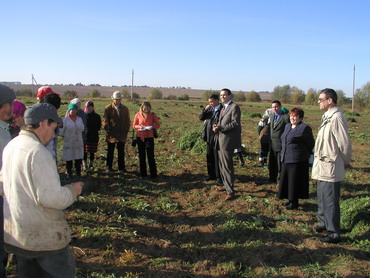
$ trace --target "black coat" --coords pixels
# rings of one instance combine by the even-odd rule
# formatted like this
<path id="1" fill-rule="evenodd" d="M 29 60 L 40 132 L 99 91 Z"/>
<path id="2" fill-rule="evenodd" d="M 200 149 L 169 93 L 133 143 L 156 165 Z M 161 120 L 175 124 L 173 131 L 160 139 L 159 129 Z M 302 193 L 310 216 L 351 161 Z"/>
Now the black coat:
<path id="1" fill-rule="evenodd" d="M 87 132 L 86 136 L 87 138 L 86 143 L 98 143 L 99 141 L 99 131 L 101 127 L 101 117 L 94 111 L 90 113 L 86 113 L 87 128 Z"/>
<path id="2" fill-rule="evenodd" d="M 199 116 L 200 121 L 205 121 L 204 124 L 202 134 L 202 139 L 208 143 L 213 145 L 214 141 L 215 134 L 212 129 L 213 124 L 217 124 L 220 112 L 222 108 L 222 104 L 220 104 L 220 106 L 214 116 L 213 113 L 213 109 L 214 108 L 205 110 L 205 109 L 202 110 Z"/>
<path id="3" fill-rule="evenodd" d="M 283 133 L 281 136 L 282 147 L 281 154 L 281 162 L 286 163 L 295 163 L 308 161 L 313 148 L 315 143 L 311 127 L 301 121 L 293 130 L 291 124 L 287 124 Z"/>

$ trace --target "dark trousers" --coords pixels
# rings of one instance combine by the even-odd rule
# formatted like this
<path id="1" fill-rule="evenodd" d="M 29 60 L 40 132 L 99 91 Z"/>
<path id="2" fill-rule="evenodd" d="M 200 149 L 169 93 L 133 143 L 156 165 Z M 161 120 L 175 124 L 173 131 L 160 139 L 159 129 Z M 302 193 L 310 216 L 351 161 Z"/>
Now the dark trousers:
<path id="1" fill-rule="evenodd" d="M 90 153 L 86 152 L 84 152 L 84 160 L 86 161 L 88 157 L 88 153 L 89 155 L 90 162 L 93 161 L 94 161 L 95 157 L 95 153 L 91 152 Z"/>
<path id="2" fill-rule="evenodd" d="M 275 151 L 271 149 L 269 155 L 269 179 L 272 183 L 273 182 L 279 183 L 281 168 L 281 162 L 280 151 Z"/>
<path id="3" fill-rule="evenodd" d="M 82 159 L 77 159 L 79 160 L 74 160 L 75 168 L 77 177 L 78 176 L 82 175 L 81 174 L 81 169 Z M 66 161 L 66 165 L 67 173 L 71 175 L 73 172 L 73 160 L 69 161 Z"/>
<path id="4" fill-rule="evenodd" d="M 219 161 L 217 152 L 216 148 L 214 144 L 207 143 L 207 152 L 206 156 L 207 164 L 207 168 L 208 176 L 213 179 L 220 179 Z"/>
<path id="5" fill-rule="evenodd" d="M 318 226 L 325 227 L 328 232 L 331 233 L 331 237 L 340 237 L 340 207 L 339 203 L 340 195 L 340 182 L 329 182 L 317 180 L 317 190 L 318 212 L 317 216 L 318 222 Z"/>
<path id="6" fill-rule="evenodd" d="M 106 165 L 111 171 L 113 163 L 114 150 L 115 146 L 117 148 L 118 156 L 118 170 L 125 170 L 125 155 L 124 151 L 125 147 L 125 142 L 119 142 L 115 143 L 108 143 L 107 154 L 107 163 Z"/>
<path id="7" fill-rule="evenodd" d="M 154 138 L 144 138 L 144 142 L 139 138 L 137 138 L 138 146 L 139 157 L 140 167 L 140 172 L 143 177 L 147 176 L 147 171 L 146 158 L 147 156 L 150 172 L 150 174 L 152 178 L 156 178 L 157 176 L 157 170 L 154 155 Z"/>
<path id="8" fill-rule="evenodd" d="M 69 246 L 68 246 L 59 252 L 54 254 L 36 258 L 31 259 L 22 257 L 20 256 L 16 256 L 19 278 L 38 278 L 42 277 L 65 278 L 75 278 L 76 267 L 74 259 Z"/>
<path id="9" fill-rule="evenodd" d="M 260 142 L 260 150 L 259 157 L 264 158 L 266 158 L 267 159 L 269 151 L 269 143 L 266 143 Z"/>

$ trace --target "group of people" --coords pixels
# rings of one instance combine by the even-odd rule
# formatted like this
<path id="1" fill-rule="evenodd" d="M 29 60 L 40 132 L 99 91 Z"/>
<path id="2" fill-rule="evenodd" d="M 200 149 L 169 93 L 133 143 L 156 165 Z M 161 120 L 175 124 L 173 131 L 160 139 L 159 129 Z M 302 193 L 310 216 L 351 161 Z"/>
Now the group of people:
<path id="1" fill-rule="evenodd" d="M 267 109 L 258 125 L 258 129 L 261 146 L 258 165 L 263 167 L 267 160 L 268 152 L 269 181 L 278 185 L 278 199 L 288 199 L 283 204 L 287 210 L 296 210 L 299 206 L 299 199 L 307 199 L 309 195 L 309 160 L 311 155 L 314 157 L 311 178 L 317 180 L 318 223 L 315 229 L 317 233 L 328 232 L 320 241 L 334 243 L 340 242 L 340 209 L 339 205 L 340 191 L 340 183 L 344 178 L 344 172 L 351 159 L 352 147 L 349 136 L 347 123 L 343 114 L 337 106 L 337 94 L 334 89 L 327 88 L 320 91 L 318 102 L 321 110 L 325 111 L 320 124 L 318 134 L 315 142 L 311 127 L 303 122 L 305 112 L 300 108 L 296 107 L 290 110 L 285 109 L 279 100 L 272 101 L 271 108 Z M 205 180 L 215 180 L 220 186 L 215 187 L 217 191 L 226 191 L 225 201 L 231 200 L 235 197 L 233 155 L 235 149 L 240 147 L 241 141 L 240 107 L 232 101 L 230 89 L 222 89 L 220 93 L 221 103 L 217 94 L 212 94 L 208 100 L 209 104 L 201 112 L 198 118 L 204 122 L 202 137 L 207 143 L 207 152 L 206 156 L 208 176 Z"/>
<path id="2" fill-rule="evenodd" d="M 62 158 L 66 163 L 67 176 L 72 177 L 74 167 L 76 176 L 81 175 L 81 167 L 86 170 L 94 167 L 94 161 L 99 142 L 99 131 L 102 126 L 106 132 L 107 152 L 106 172 L 110 173 L 112 169 L 114 149 L 118 149 L 118 170 L 125 171 L 124 148 L 130 126 L 130 118 L 128 108 L 120 103 L 123 97 L 121 92 L 113 92 L 112 103 L 105 107 L 103 119 L 95 112 L 93 101 L 87 101 L 82 111 L 80 99 L 74 99 L 69 103 L 64 119 L 59 118 L 57 111 L 61 105 L 61 97 L 48 86 L 40 87 L 37 94 L 38 103 L 27 107 L 17 100 L 14 91 L 10 88 L 0 84 L 0 210 L 0 278 L 5 276 L 5 268 L 7 261 L 7 253 L 15 254 L 19 277 L 75 277 L 76 269 L 75 262 L 69 247 L 71 235 L 63 210 L 73 204 L 82 192 L 84 184 L 81 180 L 62 186 L 57 167 L 57 152 L 58 136 L 63 137 L 63 149 Z M 154 156 L 154 138 L 160 123 L 149 102 L 144 102 L 135 116 L 132 126 L 136 133 L 136 139 L 140 162 L 140 172 L 142 177 L 147 177 L 146 159 L 147 155 L 151 179 L 158 177 Z"/>
<path id="3" fill-rule="evenodd" d="M 49 87 L 40 88 L 37 95 L 39 102 L 27 108 L 17 101 L 13 90 L 6 86 L 0 84 L 0 221 L 0 277 L 5 277 L 6 251 L 16 255 L 19 277 L 75 277 L 75 264 L 69 245 L 71 239 L 70 232 L 63 210 L 70 206 L 82 192 L 84 183 L 80 181 L 61 186 L 57 165 L 57 137 L 63 135 L 64 141 L 62 159 L 66 161 L 67 174 L 72 176 L 73 162 L 78 176 L 81 172 L 81 168 L 90 169 L 94 167 L 95 154 L 98 148 L 100 127 L 106 131 L 107 151 L 106 172 L 110 173 L 113 169 L 114 148 L 118 151 L 118 170 L 122 172 L 126 171 L 124 154 L 125 144 L 131 123 L 128 108 L 121 103 L 122 93 L 117 91 L 112 94 L 112 103 L 105 107 L 102 122 L 99 115 L 95 113 L 93 101 L 87 101 L 82 111 L 80 99 L 73 99 L 68 106 L 64 119 L 59 118 L 57 111 L 61 105 L 60 97 Z M 263 119 L 268 127 L 265 131 L 269 134 L 268 147 L 260 151 L 264 154 L 263 163 L 269 151 L 269 180 L 279 185 L 278 195 L 279 199 L 289 199 L 284 205 L 288 209 L 295 209 L 299 207 L 298 198 L 308 198 L 308 183 L 309 179 L 308 160 L 314 148 L 314 159 L 312 171 L 312 178 L 317 180 L 318 223 L 314 230 L 328 233 L 320 239 L 324 242 L 335 243 L 340 242 L 340 213 L 339 206 L 340 184 L 344 177 L 344 168 L 350 162 L 352 150 L 345 118 L 337 106 L 337 93 L 331 89 L 325 89 L 320 92 L 318 101 L 321 109 L 326 111 L 323 116 L 315 143 L 311 128 L 303 122 L 304 112 L 301 108 L 293 108 L 287 114 L 279 101 L 273 101 L 271 111 L 267 112 L 268 116 Z M 207 143 L 207 162 L 208 180 L 215 180 L 218 184 L 216 191 L 226 191 L 225 202 L 235 198 L 233 155 L 239 152 L 241 145 L 241 109 L 232 99 L 232 92 L 225 87 L 220 93 L 220 97 L 216 94 L 209 96 L 209 104 L 202 111 L 199 118 L 204 121 L 203 138 Z M 157 170 L 154 156 L 154 139 L 160 126 L 157 115 L 153 113 L 149 102 L 143 102 L 132 123 L 132 127 L 136 132 L 135 142 L 138 148 L 141 177 L 147 177 L 146 156 L 148 161 L 151 178 L 157 178 Z M 13 124 L 9 126 L 9 121 L 13 117 Z M 18 128 L 23 125 L 22 131 Z"/>

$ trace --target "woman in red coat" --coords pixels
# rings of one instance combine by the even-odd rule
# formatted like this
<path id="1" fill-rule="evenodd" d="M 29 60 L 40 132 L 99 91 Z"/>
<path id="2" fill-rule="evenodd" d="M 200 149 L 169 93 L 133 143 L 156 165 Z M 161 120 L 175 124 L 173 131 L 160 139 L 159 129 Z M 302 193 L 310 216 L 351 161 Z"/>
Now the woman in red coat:
<path id="1" fill-rule="evenodd" d="M 137 131 L 136 135 L 139 155 L 140 167 L 140 171 L 142 178 L 147 176 L 146 157 L 147 155 L 150 173 L 151 178 L 157 178 L 157 170 L 154 155 L 154 130 L 160 127 L 160 124 L 157 115 L 153 112 L 151 112 L 151 104 L 148 102 L 143 102 L 138 113 L 136 113 L 133 123 L 133 128 Z"/>

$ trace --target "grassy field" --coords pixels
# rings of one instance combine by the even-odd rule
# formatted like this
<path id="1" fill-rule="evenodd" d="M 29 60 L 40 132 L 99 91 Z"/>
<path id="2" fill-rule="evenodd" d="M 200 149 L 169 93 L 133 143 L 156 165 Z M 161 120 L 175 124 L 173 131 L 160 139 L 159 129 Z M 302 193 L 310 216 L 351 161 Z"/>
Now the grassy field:
<path id="1" fill-rule="evenodd" d="M 310 198 L 301 202 L 302 206 L 297 211 L 287 211 L 276 197 L 277 186 L 268 182 L 268 169 L 257 167 L 259 144 L 256 130 L 259 117 L 270 104 L 266 103 L 255 104 L 240 103 L 242 114 L 242 141 L 246 149 L 245 157 L 246 165 L 242 167 L 235 161 L 237 198 L 230 202 L 223 202 L 224 194 L 214 190 L 214 183 L 202 181 L 206 176 L 205 154 L 180 150 L 178 146 L 181 137 L 190 132 L 201 132 L 202 124 L 198 116 L 204 101 L 152 101 L 153 110 L 160 118 L 161 126 L 155 148 L 157 166 L 160 176 L 156 181 L 139 177 L 137 150 L 132 147 L 130 138 L 126 146 L 126 163 L 128 172 L 123 176 L 117 173 L 104 174 L 106 147 L 102 131 L 95 171 L 83 177 L 85 184 L 84 193 L 73 206 L 67 210 L 67 217 L 75 239 L 72 243 L 73 250 L 77 263 L 78 277 L 370 277 L 370 217 L 368 211 L 361 212 L 358 203 L 369 207 L 370 157 L 370 113 L 346 114 L 353 144 L 353 160 L 342 185 L 343 242 L 336 245 L 321 243 L 313 230 L 317 208 L 314 180 L 310 187 Z M 305 122 L 311 126 L 316 135 L 322 113 L 317 106 L 305 106 Z M 139 108 L 140 103 L 126 102 L 132 119 Z M 96 100 L 96 112 L 101 115 L 109 100 Z M 65 183 L 64 162 L 60 162 L 61 180 Z M 65 115 L 66 103 L 60 110 L 60 115 Z M 16 273 L 12 265 L 9 272 Z"/>

